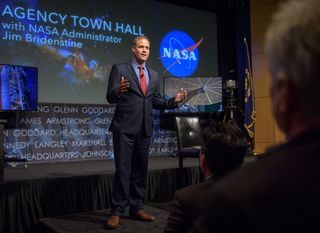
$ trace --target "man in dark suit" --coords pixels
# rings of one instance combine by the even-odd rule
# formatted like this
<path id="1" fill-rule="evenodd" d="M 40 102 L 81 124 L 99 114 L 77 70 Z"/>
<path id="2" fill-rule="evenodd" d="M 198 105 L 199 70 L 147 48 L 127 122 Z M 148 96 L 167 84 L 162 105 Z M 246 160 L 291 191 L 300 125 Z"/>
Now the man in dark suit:
<path id="1" fill-rule="evenodd" d="M 195 222 L 192 232 L 202 233 L 207 232 L 267 232 L 320 232 L 320 158 L 319 154 L 320 148 L 320 44 L 320 0 L 295 0 L 284 3 L 278 12 L 274 15 L 266 35 L 265 49 L 272 79 L 271 90 L 273 109 L 273 114 L 279 126 L 285 133 L 288 141 L 282 145 L 270 149 L 263 158 L 225 177 L 213 187 L 206 199 L 206 207 L 203 207 L 203 214 Z"/>
<path id="2" fill-rule="evenodd" d="M 224 123 L 220 122 L 214 123 L 203 130 L 203 143 L 199 157 L 200 157 L 200 167 L 205 177 L 205 182 L 200 184 L 192 185 L 175 192 L 171 205 L 170 212 L 165 230 L 166 233 L 182 233 L 186 232 L 191 228 L 193 220 L 201 213 L 200 207 L 203 199 L 214 183 L 215 182 L 227 173 L 241 165 L 247 150 L 247 142 L 243 133 L 234 121 Z"/>
<path id="3" fill-rule="evenodd" d="M 129 205 L 129 212 L 131 216 L 142 221 L 154 221 L 154 217 L 144 212 L 143 207 L 147 179 L 148 161 L 148 154 L 152 130 L 153 118 L 152 108 L 157 108 L 159 109 L 176 107 L 178 103 L 182 102 L 186 96 L 186 92 L 182 89 L 178 92 L 174 98 L 167 100 L 160 95 L 158 74 L 146 64 L 150 50 L 150 42 L 148 38 L 144 36 L 139 36 L 134 39 L 132 49 L 135 58 L 126 63 L 113 65 L 108 82 L 107 99 L 110 103 L 116 104 L 116 108 L 110 128 L 113 134 L 114 157 L 116 170 L 115 173 L 112 197 L 111 216 L 106 223 L 107 227 L 112 228 L 117 228 L 120 222 L 120 218 L 124 215 L 127 205 Z"/>

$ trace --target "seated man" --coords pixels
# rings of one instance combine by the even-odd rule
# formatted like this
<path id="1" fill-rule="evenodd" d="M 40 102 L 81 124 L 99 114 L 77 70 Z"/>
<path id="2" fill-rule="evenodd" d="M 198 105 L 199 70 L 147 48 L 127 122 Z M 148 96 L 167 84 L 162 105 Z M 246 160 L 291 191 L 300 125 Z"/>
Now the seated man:
<path id="1" fill-rule="evenodd" d="M 200 184 L 192 185 L 175 192 L 170 212 L 165 230 L 166 233 L 173 232 L 187 232 L 195 218 L 200 214 L 199 209 L 204 196 L 211 187 L 215 181 L 233 169 L 241 165 L 247 150 L 247 142 L 242 132 L 234 122 L 222 123 L 218 122 L 206 127 L 203 131 L 203 143 L 200 154 L 200 167 L 205 177 L 205 182 Z"/>
<path id="2" fill-rule="evenodd" d="M 262 233 L 279 232 L 283 233 L 320 232 L 320 219 L 319 215 L 320 205 L 320 159 L 319 155 L 320 147 L 320 44 L 320 0 L 293 0 L 284 2 L 272 19 L 266 34 L 265 43 L 265 50 L 271 76 L 271 95 L 273 115 L 280 129 L 285 133 L 287 142 L 268 150 L 265 156 L 257 161 L 232 173 L 215 184 L 208 194 L 200 216 L 195 221 L 191 232 L 201 233 L 218 232 L 231 232 Z"/>

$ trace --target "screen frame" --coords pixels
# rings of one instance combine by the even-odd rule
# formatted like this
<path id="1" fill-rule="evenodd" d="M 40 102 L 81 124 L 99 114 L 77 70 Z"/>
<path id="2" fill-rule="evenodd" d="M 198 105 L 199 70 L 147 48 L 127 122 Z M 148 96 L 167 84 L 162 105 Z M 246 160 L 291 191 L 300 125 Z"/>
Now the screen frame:
<path id="1" fill-rule="evenodd" d="M 168 97 L 166 90 L 166 80 L 169 78 L 181 79 L 181 78 L 185 79 L 200 78 L 200 79 L 205 78 L 220 79 L 221 83 L 221 95 L 220 108 L 219 110 L 209 111 L 176 111 L 173 109 L 167 109 L 163 111 L 164 114 L 173 115 L 195 115 L 214 114 L 218 114 L 223 112 L 224 110 L 224 106 L 223 101 L 224 97 L 223 84 L 223 77 L 219 76 L 211 75 L 213 76 L 193 76 L 183 77 L 169 76 L 165 76 L 161 79 L 163 80 L 162 85 L 162 93 L 164 98 L 166 98 L 167 95 Z M 206 106 L 204 105 L 194 105 L 197 106 Z M 181 88 L 185 88 L 183 87 L 181 86 Z"/>

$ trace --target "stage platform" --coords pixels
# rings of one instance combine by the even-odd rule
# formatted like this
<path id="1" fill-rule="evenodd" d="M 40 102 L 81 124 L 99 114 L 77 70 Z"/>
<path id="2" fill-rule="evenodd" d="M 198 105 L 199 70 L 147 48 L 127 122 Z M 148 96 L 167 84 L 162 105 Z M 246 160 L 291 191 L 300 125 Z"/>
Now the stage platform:
<path id="1" fill-rule="evenodd" d="M 38 227 L 35 229 L 35 233 L 76 233 L 106 233 L 111 231 L 105 227 L 106 218 L 110 216 L 110 209 L 107 210 L 100 210 L 91 212 L 79 213 L 72 215 L 39 219 Z M 155 216 L 156 220 L 153 222 L 143 222 L 126 216 L 121 218 L 120 225 L 117 229 L 112 229 L 112 233 L 163 233 L 167 220 L 169 214 L 168 210 L 163 209 L 148 205 L 144 206 L 145 211 Z"/>
<path id="2" fill-rule="evenodd" d="M 90 160 L 86 161 L 77 162 L 51 163 L 27 164 L 27 168 L 25 168 L 23 163 L 20 163 L 15 167 L 6 166 L 4 169 L 4 183 L 15 181 L 29 180 L 45 178 L 56 178 L 60 177 L 81 176 L 93 175 L 108 174 L 113 174 L 115 170 L 113 160 Z M 178 157 L 168 156 L 160 156 L 156 157 L 149 157 L 149 171 L 168 169 L 174 169 L 178 167 Z M 185 158 L 184 161 L 184 167 L 193 167 L 199 165 L 198 158 Z"/>
<path id="3" fill-rule="evenodd" d="M 114 168 L 114 161 L 106 160 L 44 164 L 30 164 L 25 169 L 22 163 L 16 167 L 5 167 L 4 172 L 4 179 L 0 184 L 0 233 L 43 233 L 90 232 L 89 226 L 93 232 L 105 232 L 104 222 L 110 213 L 110 207 Z M 115 232 L 162 232 L 166 219 L 168 207 L 174 193 L 182 185 L 187 185 L 199 183 L 202 177 L 200 171 L 198 158 L 186 158 L 184 162 L 185 167 L 182 173 L 178 172 L 178 157 L 163 156 L 149 158 L 149 166 L 147 190 L 145 199 L 147 208 L 158 217 L 158 221 L 148 225 L 140 223 L 131 219 L 124 219 L 124 226 Z M 255 157 L 245 157 L 244 166 L 254 160 Z"/>
<path id="4" fill-rule="evenodd" d="M 47 164 L 28 164 L 27 169 L 21 164 L 16 167 L 6 167 L 4 170 L 4 179 L 0 184 L 0 233 L 14 233 L 35 232 L 39 225 L 50 222 L 62 216 L 80 216 L 79 213 L 96 213 L 102 217 L 97 220 L 101 227 L 101 221 L 107 217 L 110 206 L 114 167 L 114 162 L 109 160 L 99 160 L 95 161 L 73 162 Z M 154 206 L 163 203 L 169 203 L 180 182 L 187 185 L 200 182 L 199 162 L 197 158 L 186 158 L 184 163 L 183 180 L 178 182 L 178 158 L 169 156 L 149 157 L 149 166 L 148 181 L 146 197 L 146 203 L 150 204 Z M 162 209 L 156 208 L 151 211 L 157 211 Z"/>

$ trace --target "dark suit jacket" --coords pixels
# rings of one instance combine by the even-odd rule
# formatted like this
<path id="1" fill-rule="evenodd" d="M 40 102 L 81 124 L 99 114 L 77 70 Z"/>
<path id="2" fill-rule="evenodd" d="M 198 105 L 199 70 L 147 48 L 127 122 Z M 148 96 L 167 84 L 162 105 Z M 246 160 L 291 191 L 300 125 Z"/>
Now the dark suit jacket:
<path id="1" fill-rule="evenodd" d="M 298 139 L 271 152 L 264 157 L 229 175 L 216 183 L 208 195 L 203 208 L 203 215 L 195 222 L 192 232 L 244 232 L 248 233 L 253 232 L 320 232 L 320 130 L 302 135 Z"/>
<path id="2" fill-rule="evenodd" d="M 148 67 L 147 68 L 149 75 L 149 83 L 145 97 L 140 87 L 139 79 L 133 69 L 131 62 L 130 60 L 129 62 L 120 64 L 113 65 L 110 75 L 108 83 L 107 99 L 109 103 L 116 104 L 116 107 L 112 122 L 110 126 L 110 131 L 123 133 L 134 134 L 141 132 L 141 129 L 144 129 L 147 136 L 151 136 L 152 132 L 153 117 L 152 108 L 164 109 L 165 108 L 171 108 L 175 107 L 174 98 L 166 100 L 160 95 L 160 88 L 158 75 L 155 71 Z M 118 98 L 115 94 L 122 76 L 129 81 L 130 85 L 129 90 Z"/>
<path id="3" fill-rule="evenodd" d="M 199 216 L 200 212 L 200 204 L 207 193 L 213 185 L 213 181 L 199 184 L 189 186 L 175 192 L 170 208 L 170 212 L 165 229 L 165 233 L 180 233 L 187 232 L 191 227 L 194 220 Z"/>

